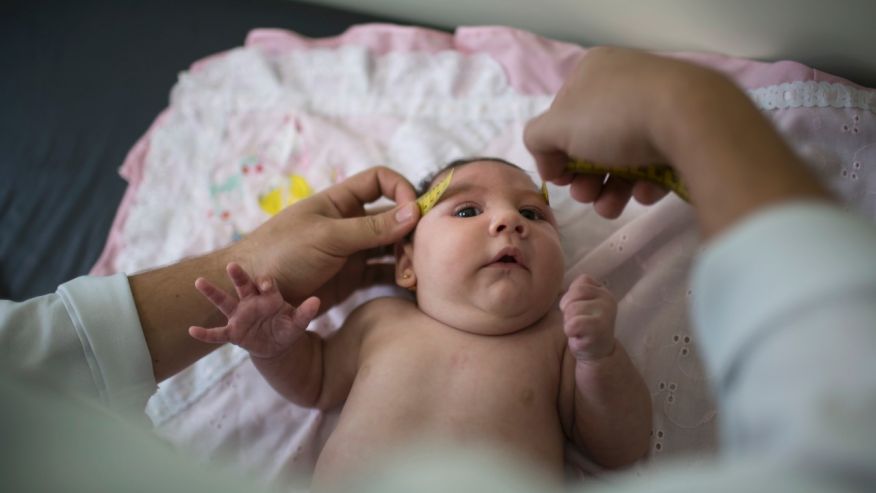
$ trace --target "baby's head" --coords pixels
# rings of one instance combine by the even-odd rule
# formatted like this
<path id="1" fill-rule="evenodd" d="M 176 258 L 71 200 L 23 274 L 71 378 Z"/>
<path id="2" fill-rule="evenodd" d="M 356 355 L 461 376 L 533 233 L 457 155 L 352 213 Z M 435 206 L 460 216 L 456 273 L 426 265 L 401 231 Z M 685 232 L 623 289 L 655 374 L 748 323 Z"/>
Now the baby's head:
<path id="1" fill-rule="evenodd" d="M 439 182 L 453 169 L 452 181 L 436 205 L 422 217 L 411 237 L 397 246 L 396 281 L 400 286 L 415 290 L 419 307 L 424 313 L 446 324 L 468 332 L 489 335 L 509 334 L 529 326 L 545 315 L 555 304 L 562 285 L 564 262 L 556 221 L 544 196 L 526 172 L 511 163 L 493 158 L 478 158 L 452 162 L 436 175 L 424 182 L 424 189 Z"/>

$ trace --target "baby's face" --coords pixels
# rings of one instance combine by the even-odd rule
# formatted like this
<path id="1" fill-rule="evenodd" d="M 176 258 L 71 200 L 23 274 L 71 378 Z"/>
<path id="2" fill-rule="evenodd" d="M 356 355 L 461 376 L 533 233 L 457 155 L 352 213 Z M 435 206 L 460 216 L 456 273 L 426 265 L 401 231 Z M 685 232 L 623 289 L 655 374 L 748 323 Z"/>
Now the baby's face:
<path id="1" fill-rule="evenodd" d="M 453 327 L 473 333 L 496 335 L 515 332 L 536 322 L 554 306 L 562 284 L 564 262 L 555 218 L 543 195 L 526 173 L 505 164 L 487 161 L 479 161 L 456 168 L 450 185 L 437 205 L 420 220 L 412 241 L 404 245 L 397 264 L 397 282 L 404 287 L 415 287 L 419 307 L 426 314 Z M 439 183 L 443 175 L 436 178 L 434 183 Z"/>

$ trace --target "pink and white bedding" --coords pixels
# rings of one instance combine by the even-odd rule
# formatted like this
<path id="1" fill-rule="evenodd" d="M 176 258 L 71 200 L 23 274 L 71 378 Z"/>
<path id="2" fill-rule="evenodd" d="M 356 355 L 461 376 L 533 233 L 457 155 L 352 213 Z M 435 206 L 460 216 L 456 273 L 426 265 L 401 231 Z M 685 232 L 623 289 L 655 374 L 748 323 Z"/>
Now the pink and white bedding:
<path id="1" fill-rule="evenodd" d="M 500 156 L 531 170 L 534 164 L 520 141 L 525 122 L 545 109 L 583 48 L 504 27 L 467 27 L 451 33 L 388 25 L 364 25 L 333 38 L 307 39 L 288 31 L 260 29 L 250 32 L 245 45 L 200 61 L 179 76 L 168 106 L 129 154 L 120 172 L 130 183 L 103 254 L 93 273 L 136 272 L 225 246 L 250 231 L 276 211 L 365 168 L 380 164 L 397 169 L 414 182 L 453 158 L 476 155 Z M 698 295 L 689 288 L 688 274 L 699 243 L 691 208 L 673 196 L 652 207 L 631 206 L 618 221 L 601 220 L 588 206 L 571 202 L 564 190 L 551 188 L 551 197 L 561 223 L 568 281 L 584 271 L 606 282 L 619 300 L 617 334 L 643 373 L 656 403 L 651 462 L 669 458 L 696 461 L 715 448 L 717 415 L 687 315 L 688 300 Z M 206 460 L 225 460 L 241 471 L 269 482 L 288 484 L 299 473 L 309 473 L 337 415 L 299 408 L 279 397 L 261 379 L 242 350 L 225 346 L 164 384 L 147 406 L 158 435 Z M 714 55 L 686 53 L 675 55 L 722 70 L 734 78 L 850 208 L 876 219 L 876 92 L 793 62 L 763 63 Z M 334 331 L 353 307 L 366 299 L 394 292 L 388 287 L 363 291 L 313 323 L 320 332 Z"/>

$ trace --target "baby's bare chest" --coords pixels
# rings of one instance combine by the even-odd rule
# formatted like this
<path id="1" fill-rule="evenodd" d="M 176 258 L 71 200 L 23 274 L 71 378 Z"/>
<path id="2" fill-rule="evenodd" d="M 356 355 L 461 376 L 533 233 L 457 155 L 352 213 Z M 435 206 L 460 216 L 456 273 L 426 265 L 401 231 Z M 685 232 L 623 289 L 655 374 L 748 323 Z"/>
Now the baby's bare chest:
<path id="1" fill-rule="evenodd" d="M 359 405 L 359 395 L 368 400 L 366 405 L 385 416 L 395 416 L 400 420 L 418 420 L 420 425 L 433 421 L 438 425 L 451 422 L 460 426 L 526 426 L 555 417 L 561 374 L 562 350 L 558 346 L 557 333 L 547 327 L 537 327 L 506 336 L 486 336 L 470 334 L 451 329 L 428 327 L 392 327 L 364 345 L 356 378 L 347 405 Z"/>
<path id="2" fill-rule="evenodd" d="M 559 327 L 545 327 L 509 336 L 493 337 L 438 330 L 433 327 L 388 327 L 368 338 L 362 347 L 357 374 L 337 426 L 319 459 L 317 475 L 328 475 L 362 466 L 370 458 L 414 440 L 438 440 L 459 443 L 488 444 L 544 465 L 551 472 L 559 474 L 562 468 L 563 433 L 558 410 L 558 395 L 561 390 L 563 339 L 557 339 Z"/>

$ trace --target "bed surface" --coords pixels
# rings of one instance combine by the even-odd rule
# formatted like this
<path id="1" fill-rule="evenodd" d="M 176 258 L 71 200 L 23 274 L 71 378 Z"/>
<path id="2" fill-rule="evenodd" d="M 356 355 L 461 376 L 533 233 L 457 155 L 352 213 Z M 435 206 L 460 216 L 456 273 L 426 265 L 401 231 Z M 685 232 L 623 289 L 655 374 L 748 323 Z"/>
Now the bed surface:
<path id="1" fill-rule="evenodd" d="M 391 0 L 373 1 L 362 7 L 347 0 L 315 0 L 314 4 L 282 0 L 151 0 L 85 0 L 73 3 L 62 0 L 10 0 L 0 3 L 0 96 L 4 105 L 0 115 L 0 298 L 23 299 L 53 291 L 58 284 L 88 272 L 100 255 L 127 183 L 117 173 L 128 151 L 168 102 L 168 93 L 179 73 L 201 57 L 241 45 L 248 31 L 256 27 L 279 27 L 315 37 L 337 35 L 353 24 L 378 21 L 399 22 L 380 13 L 392 12 L 408 22 L 429 19 L 439 24 L 505 23 L 574 41 L 603 42 L 668 49 L 702 49 L 764 59 L 794 58 L 793 47 L 811 46 L 811 56 L 795 58 L 872 87 L 876 70 L 868 54 L 872 32 L 865 20 L 874 6 L 865 0 L 845 0 L 836 6 L 806 3 L 807 8 L 788 8 L 788 2 L 770 2 L 766 11 L 713 4 L 692 10 L 688 0 L 676 0 L 661 5 L 661 15 L 687 19 L 678 29 L 659 29 L 665 20 L 643 32 L 637 27 L 635 16 L 618 17 L 613 3 L 596 0 L 581 3 L 556 0 L 533 16 L 520 8 L 494 9 L 490 1 L 417 6 Z M 732 19 L 729 25 L 748 28 L 752 35 L 739 37 L 740 30 L 724 26 L 723 34 L 695 28 L 717 15 Z M 785 18 L 781 25 L 800 27 L 786 33 L 771 28 L 775 16 Z M 373 15 L 352 12 L 328 5 L 369 9 Z M 827 35 L 839 25 L 842 36 Z M 669 35 L 685 35 L 686 44 Z M 755 46 L 774 50 L 754 51 Z"/>
<path id="2" fill-rule="evenodd" d="M 127 183 L 117 173 L 128 151 L 167 104 L 169 91 L 180 72 L 198 59 L 242 44 L 248 31 L 256 27 L 282 27 L 315 37 L 339 34 L 352 24 L 394 20 L 330 8 L 281 0 L 185 0 L 117 1 L 11 0 L 0 4 L 0 93 L 3 103 L 0 121 L 0 298 L 19 300 L 55 291 L 56 285 L 88 272 L 100 255 Z"/>

